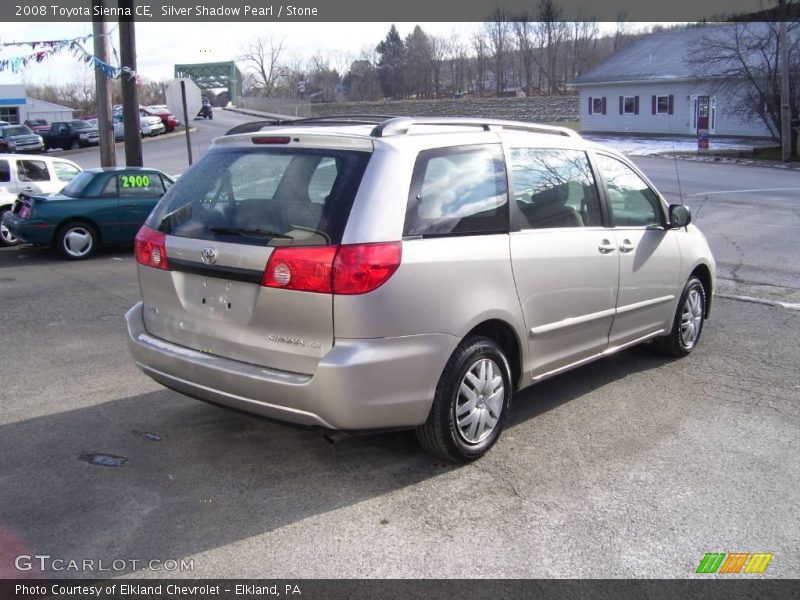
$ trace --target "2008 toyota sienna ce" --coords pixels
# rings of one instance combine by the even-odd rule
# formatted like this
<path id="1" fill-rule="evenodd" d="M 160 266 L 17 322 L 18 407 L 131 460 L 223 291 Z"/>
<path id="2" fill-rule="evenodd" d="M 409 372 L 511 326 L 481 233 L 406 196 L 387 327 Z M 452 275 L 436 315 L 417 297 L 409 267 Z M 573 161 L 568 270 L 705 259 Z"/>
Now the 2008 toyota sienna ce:
<path id="1" fill-rule="evenodd" d="M 360 431 L 414 428 L 424 448 L 456 463 L 477 459 L 497 441 L 510 408 L 513 393 L 545 378 L 649 339 L 673 356 L 686 356 L 697 346 L 715 286 L 715 263 L 706 241 L 684 205 L 669 205 L 640 171 L 621 155 L 588 143 L 570 129 L 492 120 L 341 117 L 312 119 L 223 136 L 162 198 L 137 236 L 135 249 L 142 299 L 126 314 L 130 350 L 142 371 L 164 386 L 201 400 L 324 430 Z"/>

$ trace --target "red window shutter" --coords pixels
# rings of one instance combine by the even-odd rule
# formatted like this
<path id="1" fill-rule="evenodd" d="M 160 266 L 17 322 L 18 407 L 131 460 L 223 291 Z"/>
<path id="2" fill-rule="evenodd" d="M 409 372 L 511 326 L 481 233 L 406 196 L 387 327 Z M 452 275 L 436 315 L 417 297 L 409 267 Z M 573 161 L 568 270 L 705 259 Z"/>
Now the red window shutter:
<path id="1" fill-rule="evenodd" d="M 588 114 L 591 115 L 593 114 L 592 107 L 593 98 L 589 96 L 588 101 Z"/>
<path id="2" fill-rule="evenodd" d="M 624 98 L 623 96 L 619 96 L 619 114 L 622 115 L 623 113 L 623 108 Z"/>
<path id="3" fill-rule="evenodd" d="M 656 95 L 652 95 L 651 114 L 655 115 L 657 112 L 657 99 Z"/>
<path id="4" fill-rule="evenodd" d="M 639 97 L 638 95 L 634 97 L 634 114 L 639 114 Z"/>
<path id="5" fill-rule="evenodd" d="M 669 95 L 668 100 L 668 114 L 672 115 L 673 113 L 674 101 L 674 97 L 673 95 Z"/>
<path id="6" fill-rule="evenodd" d="M 602 97 L 601 103 L 602 105 L 602 114 L 605 115 L 606 113 L 606 97 Z"/>

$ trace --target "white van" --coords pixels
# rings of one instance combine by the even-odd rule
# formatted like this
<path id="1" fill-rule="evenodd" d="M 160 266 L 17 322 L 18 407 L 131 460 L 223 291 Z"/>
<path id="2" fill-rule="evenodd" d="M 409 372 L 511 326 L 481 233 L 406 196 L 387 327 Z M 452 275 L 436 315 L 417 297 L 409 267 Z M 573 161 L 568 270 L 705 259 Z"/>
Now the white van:
<path id="1" fill-rule="evenodd" d="M 0 223 L 4 213 L 11 210 L 13 203 L 19 194 L 38 195 L 45 195 L 58 192 L 73 178 L 82 171 L 81 167 L 74 162 L 61 158 L 42 156 L 7 154 L 0 154 Z M 12 246 L 18 244 L 19 240 L 12 236 L 5 226 L 0 225 L 0 246 Z"/>

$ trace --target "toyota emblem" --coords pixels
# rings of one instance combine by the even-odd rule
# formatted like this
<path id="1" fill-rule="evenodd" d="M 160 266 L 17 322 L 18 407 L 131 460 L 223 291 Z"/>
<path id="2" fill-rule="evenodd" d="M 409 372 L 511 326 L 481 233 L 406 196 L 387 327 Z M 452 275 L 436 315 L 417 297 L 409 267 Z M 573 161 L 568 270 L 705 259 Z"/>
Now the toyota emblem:
<path id="1" fill-rule="evenodd" d="M 208 265 L 212 265 L 216 263 L 217 259 L 217 249 L 210 247 L 202 248 L 201 255 L 202 262 Z"/>

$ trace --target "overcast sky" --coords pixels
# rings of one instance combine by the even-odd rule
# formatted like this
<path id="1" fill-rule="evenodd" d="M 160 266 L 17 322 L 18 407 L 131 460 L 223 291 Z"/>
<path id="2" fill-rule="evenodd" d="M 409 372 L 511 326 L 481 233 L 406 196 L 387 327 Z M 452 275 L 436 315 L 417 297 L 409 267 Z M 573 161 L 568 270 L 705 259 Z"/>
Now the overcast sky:
<path id="1" fill-rule="evenodd" d="M 257 39 L 272 37 L 285 40 L 282 56 L 290 65 L 295 57 L 309 57 L 316 53 L 329 54 L 336 64 L 342 61 L 347 64 L 365 48 L 373 48 L 387 33 L 392 23 L 140 23 L 136 25 L 138 73 L 149 80 L 172 79 L 174 64 L 233 60 L 239 57 L 247 43 Z M 33 63 L 17 75 L 9 70 L 0 72 L 0 83 L 60 83 L 72 78 L 84 76 L 90 71 L 66 50 L 37 64 Z M 25 23 L 6 28 L 0 36 L 1 42 L 20 41 L 55 40 L 77 37 L 91 33 L 91 23 Z M 419 23 L 427 33 L 449 36 L 454 30 L 468 38 L 478 25 L 466 23 Z M 7 46 L 0 48 L 0 60 L 32 53 L 30 46 Z M 397 23 L 401 37 L 411 32 L 416 23 Z M 119 51 L 118 30 L 111 35 L 112 45 Z M 84 46 L 89 52 L 93 52 L 91 39 Z M 115 27 L 115 23 L 109 23 L 109 28 Z"/>
<path id="2" fill-rule="evenodd" d="M 174 64 L 233 60 L 239 57 L 247 43 L 257 39 L 272 37 L 285 40 L 282 58 L 291 65 L 296 57 L 308 58 L 316 53 L 331 56 L 334 65 L 347 65 L 366 48 L 372 49 L 387 33 L 391 23 L 138 23 L 136 27 L 138 61 L 137 70 L 144 78 L 158 81 L 172 79 Z M 0 84 L 25 83 L 61 83 L 83 77 L 92 77 L 89 68 L 66 50 L 39 63 L 33 63 L 16 75 L 9 69 L 0 73 Z M 58 40 L 77 37 L 91 33 L 91 23 L 36 23 L 8 24 L 0 36 L 2 42 L 21 41 Z M 427 33 L 446 37 L 456 31 L 467 40 L 480 24 L 474 23 L 419 23 Z M 0 46 L 0 59 L 7 59 L 32 53 L 29 46 Z M 402 37 L 411 32 L 416 23 L 396 23 Z M 118 30 L 114 30 L 110 37 L 113 47 L 119 50 Z M 90 40 L 83 46 L 90 52 L 94 52 Z M 602 24 L 604 30 L 613 30 L 614 24 Z M 117 25 L 109 23 L 109 29 Z"/>

